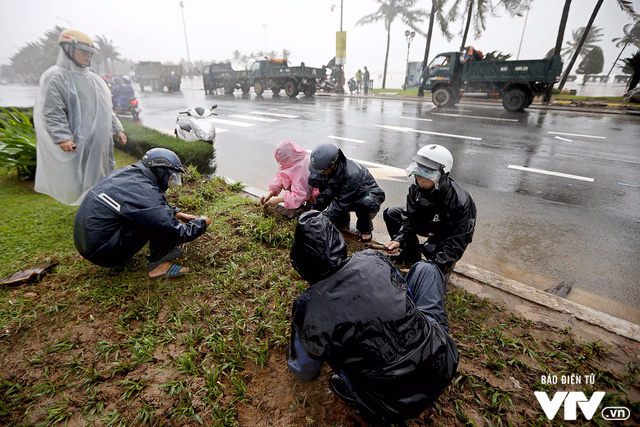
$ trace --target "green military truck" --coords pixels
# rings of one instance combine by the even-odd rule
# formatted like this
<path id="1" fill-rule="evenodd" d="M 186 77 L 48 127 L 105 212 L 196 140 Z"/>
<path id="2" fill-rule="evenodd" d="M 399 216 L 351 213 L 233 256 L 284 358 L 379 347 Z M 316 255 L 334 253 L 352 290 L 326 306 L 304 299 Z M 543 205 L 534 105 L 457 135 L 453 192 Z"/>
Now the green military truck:
<path id="1" fill-rule="evenodd" d="M 164 65 L 160 62 L 146 61 L 142 61 L 135 65 L 135 75 L 134 79 L 140 86 L 142 92 L 146 86 L 150 87 L 153 91 L 158 91 L 162 92 L 166 86 L 168 92 L 180 91 L 181 78 L 182 74 L 182 69 L 181 65 Z"/>
<path id="2" fill-rule="evenodd" d="M 468 53 L 454 52 L 441 53 L 434 58 L 422 74 L 422 85 L 425 91 L 431 90 L 433 103 L 439 107 L 452 106 L 459 102 L 462 96 L 473 96 L 482 95 L 493 99 L 501 98 L 505 109 L 512 112 L 521 112 L 532 103 L 535 95 L 544 93 L 550 85 L 558 81 L 562 70 L 562 63 L 559 57 L 555 56 L 549 59 L 505 61 L 482 60 L 482 55 L 471 49 Z"/>
<path id="3" fill-rule="evenodd" d="M 250 89 L 249 78 L 249 73 L 247 70 L 237 71 L 233 70 L 230 63 L 213 63 L 203 67 L 203 81 L 205 94 L 213 94 L 219 88 L 223 88 L 225 94 L 232 94 L 236 89 L 240 89 L 244 93 L 248 93 Z"/>
<path id="4" fill-rule="evenodd" d="M 249 71 L 249 81 L 257 95 L 262 95 L 266 89 L 271 89 L 274 94 L 278 94 L 282 89 L 290 97 L 295 97 L 301 92 L 308 96 L 312 96 L 316 91 L 316 84 L 325 78 L 324 69 L 308 67 L 303 63 L 299 66 L 290 67 L 285 59 L 266 59 L 254 62 Z"/>

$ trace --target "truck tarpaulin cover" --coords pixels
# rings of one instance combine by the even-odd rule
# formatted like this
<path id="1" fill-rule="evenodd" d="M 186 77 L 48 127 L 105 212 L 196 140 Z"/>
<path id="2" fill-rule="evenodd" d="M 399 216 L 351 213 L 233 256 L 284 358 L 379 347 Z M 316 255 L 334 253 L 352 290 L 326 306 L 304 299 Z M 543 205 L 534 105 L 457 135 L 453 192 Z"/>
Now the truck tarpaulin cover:
<path id="1" fill-rule="evenodd" d="M 303 263 L 314 263 L 319 253 L 334 260 L 343 258 L 344 265 L 328 277 L 314 284 L 295 300 L 292 315 L 292 327 L 308 355 L 315 359 L 327 362 L 335 371 L 340 370 L 347 378 L 360 410 L 366 417 L 385 422 L 398 422 L 419 415 L 439 396 L 454 376 L 457 368 L 458 352 L 454 342 L 440 326 L 427 320 L 407 294 L 406 283 L 395 267 L 385 256 L 372 250 L 361 251 L 345 259 L 343 238 L 338 230 L 318 223 L 326 220 L 322 215 L 311 212 L 302 216 L 296 231 L 296 241 L 291 253 L 292 264 L 309 270 L 318 270 Z M 314 215 L 311 221 L 305 221 L 305 215 Z M 308 239 L 300 238 L 305 233 Z"/>

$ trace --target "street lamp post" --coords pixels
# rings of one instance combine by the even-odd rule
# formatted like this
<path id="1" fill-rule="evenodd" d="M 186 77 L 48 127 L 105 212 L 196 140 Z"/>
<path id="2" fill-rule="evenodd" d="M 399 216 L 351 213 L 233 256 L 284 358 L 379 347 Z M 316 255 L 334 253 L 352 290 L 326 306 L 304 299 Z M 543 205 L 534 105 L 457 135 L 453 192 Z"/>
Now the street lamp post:
<path id="1" fill-rule="evenodd" d="M 405 80 L 404 88 L 405 92 L 408 87 L 409 65 L 409 56 L 410 46 L 412 41 L 415 36 L 415 31 L 412 31 L 406 30 L 404 34 L 406 38 L 408 46 L 407 53 L 407 62 Z"/>
<path id="2" fill-rule="evenodd" d="M 187 37 L 186 26 L 184 16 L 184 5 L 183 1 L 180 1 L 180 5 L 182 14 L 183 25 L 184 31 L 185 41 L 187 53 L 187 58 L 190 65 L 191 63 Z"/>

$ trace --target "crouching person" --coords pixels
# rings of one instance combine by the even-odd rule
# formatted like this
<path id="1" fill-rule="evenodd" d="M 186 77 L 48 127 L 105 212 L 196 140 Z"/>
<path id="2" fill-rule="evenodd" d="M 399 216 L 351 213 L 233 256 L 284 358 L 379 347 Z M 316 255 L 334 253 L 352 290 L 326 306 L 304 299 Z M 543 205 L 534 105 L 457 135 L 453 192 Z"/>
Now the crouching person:
<path id="1" fill-rule="evenodd" d="M 302 381 L 309 381 L 317 377 L 324 362 L 328 363 L 335 372 L 329 383 L 332 391 L 343 400 L 355 404 L 366 418 L 387 423 L 396 423 L 418 416 L 440 395 L 455 375 L 459 357 L 455 343 L 449 335 L 444 301 L 445 283 L 443 273 L 433 263 L 421 262 L 413 266 L 405 281 L 388 258 L 372 250 L 361 251 L 348 258 L 346 244 L 342 235 L 325 216 L 315 210 L 302 215 L 296 228 L 291 255 L 292 265 L 311 286 L 294 301 L 292 313 L 291 342 L 288 351 L 288 365 L 293 374 Z"/>
<path id="2" fill-rule="evenodd" d="M 362 242 L 368 242 L 372 240 L 373 220 L 385 199 L 385 194 L 368 170 L 359 164 L 345 157 L 341 150 L 330 143 L 325 143 L 316 147 L 311 153 L 309 167 L 311 174 L 308 181 L 310 186 L 318 188 L 320 193 L 311 209 L 322 211 L 338 229 L 348 227 L 350 222 L 350 212 L 355 212 L 357 219 L 356 228 L 360 233 Z"/>
<path id="3" fill-rule="evenodd" d="M 142 160 L 132 165 L 116 170 L 97 183 L 89 192 L 75 215 L 74 228 L 74 239 L 75 247 L 83 257 L 95 264 L 105 267 L 112 267 L 124 264 L 149 242 L 150 248 L 148 271 L 150 278 L 182 276 L 190 270 L 170 262 L 183 254 L 178 245 L 192 241 L 204 233 L 212 221 L 208 218 L 185 214 L 168 203 L 164 194 L 169 187 L 181 185 L 181 175 L 184 171 L 180 160 L 174 152 L 163 148 L 154 148 L 145 153 Z"/>

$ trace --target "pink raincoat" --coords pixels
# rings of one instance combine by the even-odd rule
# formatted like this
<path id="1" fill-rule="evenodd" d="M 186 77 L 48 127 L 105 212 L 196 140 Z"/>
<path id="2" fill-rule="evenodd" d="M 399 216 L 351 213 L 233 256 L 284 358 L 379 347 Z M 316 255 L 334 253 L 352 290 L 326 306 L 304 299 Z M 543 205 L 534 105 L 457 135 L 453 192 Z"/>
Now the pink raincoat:
<path id="1" fill-rule="evenodd" d="M 297 209 L 306 201 L 311 197 L 315 198 L 319 194 L 319 190 L 309 186 L 308 183 L 310 172 L 308 168 L 309 160 L 309 154 L 303 149 L 285 138 L 276 148 L 274 156 L 279 165 L 279 169 L 274 178 L 269 185 L 269 190 L 274 191 L 277 197 L 281 190 L 285 190 L 283 195 L 285 208 L 290 209 Z"/>

